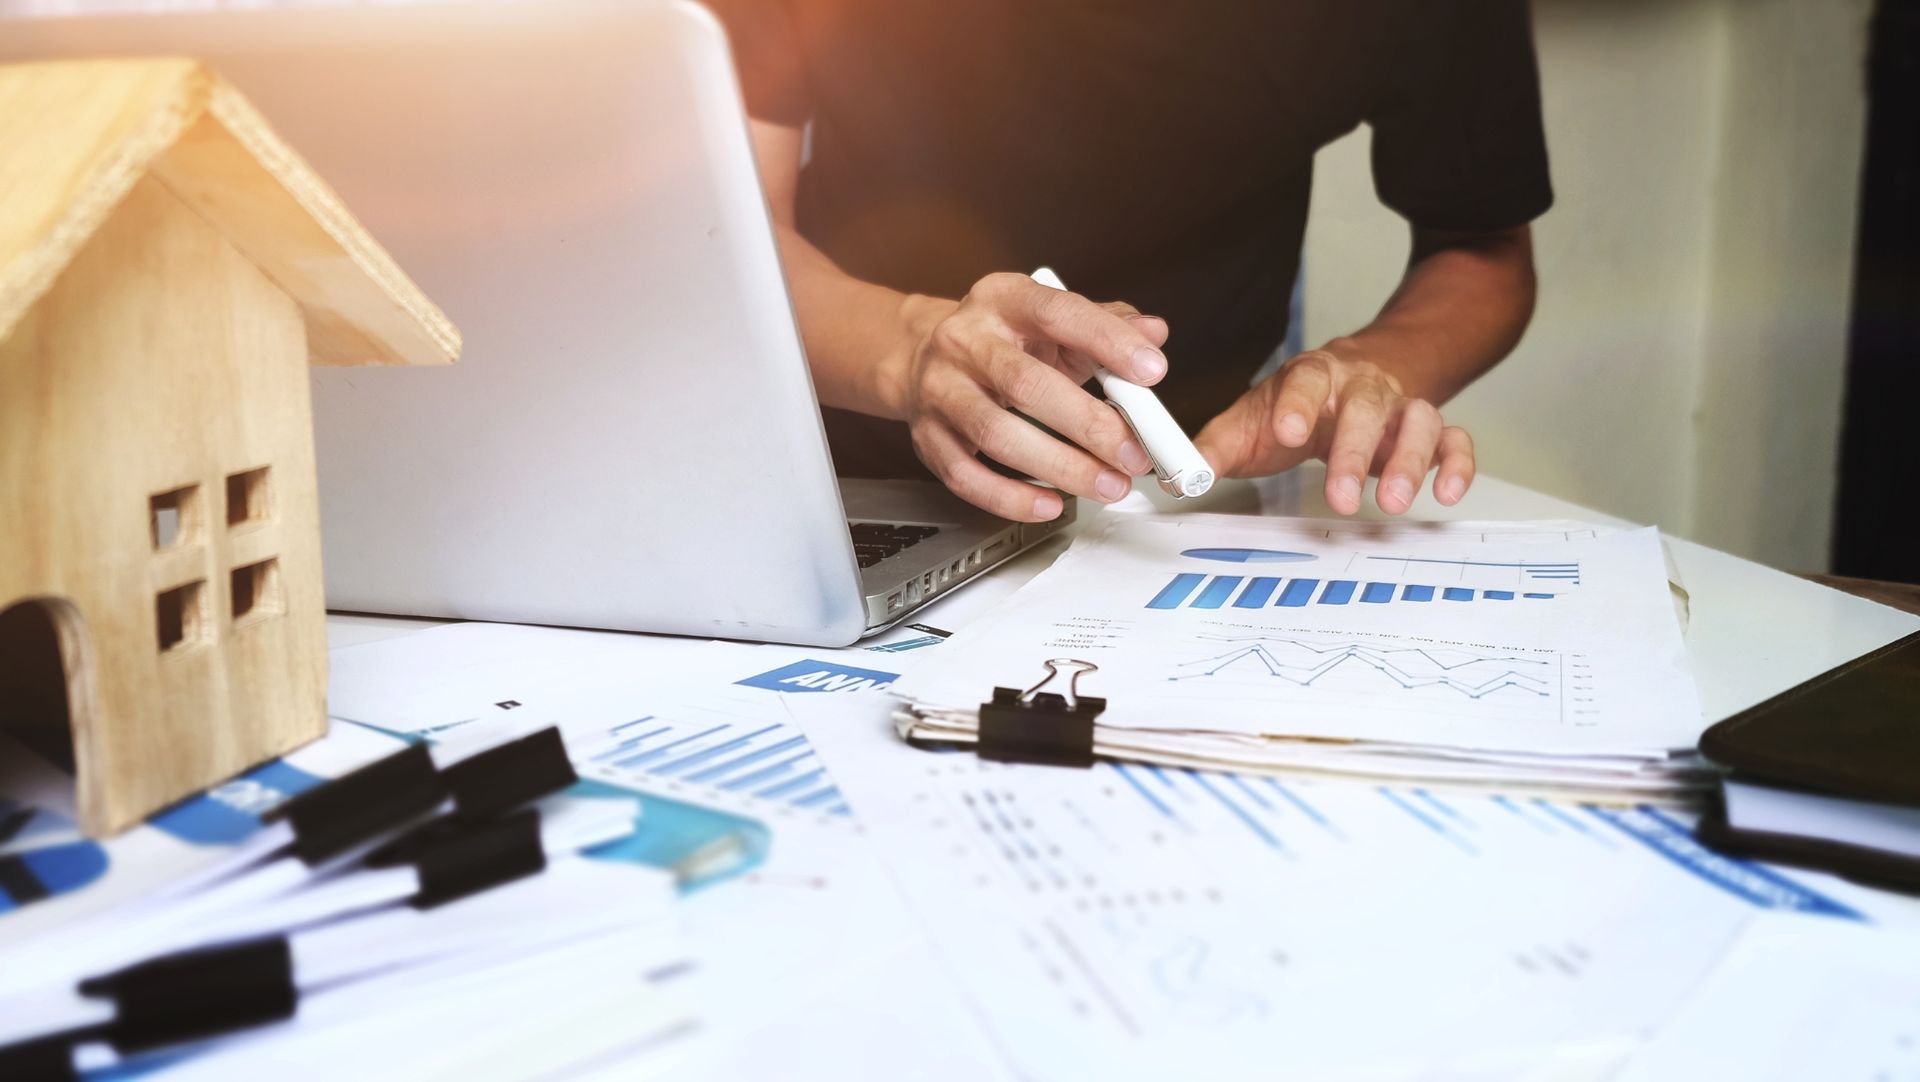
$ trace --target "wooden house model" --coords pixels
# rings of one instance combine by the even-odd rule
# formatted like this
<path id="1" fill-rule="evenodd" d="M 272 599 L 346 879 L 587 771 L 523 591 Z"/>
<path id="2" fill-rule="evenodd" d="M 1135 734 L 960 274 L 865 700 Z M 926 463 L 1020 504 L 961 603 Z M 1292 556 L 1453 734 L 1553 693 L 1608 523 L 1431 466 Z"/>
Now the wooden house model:
<path id="1" fill-rule="evenodd" d="M 72 760 L 82 825 L 91 834 L 114 832 L 167 804 L 323 734 L 325 727 L 326 646 L 308 364 L 438 364 L 457 358 L 459 334 L 240 95 L 203 66 L 187 59 L 0 65 L 0 724 L 14 740 Z"/>

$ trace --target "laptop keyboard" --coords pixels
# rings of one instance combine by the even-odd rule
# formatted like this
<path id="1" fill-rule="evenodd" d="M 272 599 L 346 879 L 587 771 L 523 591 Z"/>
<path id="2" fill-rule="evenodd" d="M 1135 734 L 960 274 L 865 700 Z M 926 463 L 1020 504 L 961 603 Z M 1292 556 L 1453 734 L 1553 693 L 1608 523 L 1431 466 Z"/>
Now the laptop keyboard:
<path id="1" fill-rule="evenodd" d="M 938 533 L 940 527 L 867 522 L 848 523 L 860 568 L 870 567 Z"/>

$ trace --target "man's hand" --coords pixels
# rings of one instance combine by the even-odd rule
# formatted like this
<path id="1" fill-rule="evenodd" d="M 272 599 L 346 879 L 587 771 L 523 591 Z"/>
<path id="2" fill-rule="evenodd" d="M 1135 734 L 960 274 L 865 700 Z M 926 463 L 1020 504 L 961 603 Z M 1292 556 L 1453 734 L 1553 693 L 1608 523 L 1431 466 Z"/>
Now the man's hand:
<path id="1" fill-rule="evenodd" d="M 797 231 L 795 208 L 803 135 L 801 127 L 752 120 L 755 151 L 820 401 L 826 405 L 909 421 L 917 453 L 957 494 L 1004 517 L 1030 521 L 1056 518 L 1063 506 L 1057 493 L 997 475 L 973 458 L 976 451 L 1075 493 L 1111 503 L 1127 493 L 1127 475 L 1146 472 L 1147 458 L 1117 413 L 1081 389 L 1094 361 L 1139 384 L 1155 384 L 1165 372 L 1166 323 L 1121 304 L 1099 305 L 1008 272 L 983 278 L 961 302 L 899 292 L 849 275 Z M 1380 472 L 1379 504 L 1391 514 L 1406 511 L 1436 458 L 1435 494 L 1444 505 L 1459 501 L 1474 476 L 1473 445 L 1461 429 L 1444 427 L 1430 401 L 1445 401 L 1511 351 L 1528 322 L 1535 292 L 1530 229 L 1525 225 L 1490 231 L 1413 230 L 1410 262 L 1400 286 L 1371 324 L 1294 360 L 1206 426 L 1196 443 L 1218 472 L 1232 477 L 1273 473 L 1315 456 L 1328 459 L 1327 502 L 1345 514 L 1359 510 L 1364 477 Z M 1010 404 L 1047 425 L 1077 446 L 1049 436 L 1006 411 Z M 1366 361 L 1369 356 L 1393 358 L 1392 373 Z"/>
<path id="2" fill-rule="evenodd" d="M 893 371 L 880 372 L 881 394 L 908 423 L 917 455 L 954 493 L 1002 518 L 1044 522 L 1060 515 L 1063 504 L 1059 493 L 1000 475 L 975 459 L 976 452 L 1079 496 L 1111 504 L 1129 494 L 1132 476 L 1148 471 L 1150 459 L 1116 411 L 1081 388 L 1096 363 L 1138 383 L 1150 384 L 1165 376 L 1167 361 L 1159 349 L 1169 332 L 1165 322 L 1120 303 L 1097 304 L 1078 295 L 1039 284 L 1019 273 L 999 273 L 982 278 L 959 303 L 908 297 L 920 310 L 909 319 L 926 328 L 913 352 Z M 1059 439 L 1008 411 L 1011 406 L 1063 436 Z"/>
<path id="3" fill-rule="evenodd" d="M 1397 379 L 1369 361 L 1339 357 L 1325 348 L 1298 355 L 1205 426 L 1196 439 L 1196 446 L 1222 476 L 1245 477 L 1278 473 L 1312 457 L 1327 461 L 1325 496 L 1330 508 L 1345 515 L 1359 511 L 1366 476 L 1379 475 L 1375 499 L 1382 511 L 1397 515 L 1409 509 L 1429 469 L 1438 463 L 1433 494 L 1444 505 L 1457 504 L 1472 481 L 1475 465 L 1472 441 L 1462 428 L 1445 426 L 1438 410 L 1426 400 L 1405 396 Z"/>

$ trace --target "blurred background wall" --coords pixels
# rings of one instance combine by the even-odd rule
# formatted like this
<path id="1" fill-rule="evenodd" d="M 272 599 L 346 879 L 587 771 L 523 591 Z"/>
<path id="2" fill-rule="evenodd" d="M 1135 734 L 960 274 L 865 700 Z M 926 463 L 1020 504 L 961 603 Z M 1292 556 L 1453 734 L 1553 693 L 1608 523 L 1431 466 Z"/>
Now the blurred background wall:
<path id="1" fill-rule="evenodd" d="M 1514 356 L 1447 410 L 1477 437 L 1484 471 L 1777 566 L 1824 569 L 1831 535 L 1865 105 L 1864 67 L 1870 0 L 1535 0 L 1534 7 L 1556 206 L 1535 228 L 1541 295 L 1534 324 Z M 1406 228 L 1372 193 L 1364 128 L 1320 153 L 1305 258 L 1305 339 L 1312 345 L 1369 319 L 1396 283 L 1407 253 Z"/>

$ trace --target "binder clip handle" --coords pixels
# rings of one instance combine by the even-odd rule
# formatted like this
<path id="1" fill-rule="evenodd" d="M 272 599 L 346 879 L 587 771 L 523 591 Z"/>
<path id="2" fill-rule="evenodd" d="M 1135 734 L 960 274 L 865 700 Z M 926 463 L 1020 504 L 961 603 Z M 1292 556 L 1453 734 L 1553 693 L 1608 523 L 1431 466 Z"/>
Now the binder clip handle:
<path id="1" fill-rule="evenodd" d="M 1079 695 L 1077 684 L 1082 674 L 1099 671 L 1095 663 L 1069 658 L 1056 658 L 1045 661 L 1047 675 L 1025 691 L 996 686 L 991 700 L 981 706 L 979 713 L 977 755 L 985 760 L 1090 768 L 1094 761 L 1094 722 L 1107 705 L 1104 698 Z M 1055 679 L 1065 677 L 1061 692 L 1043 690 Z"/>
<path id="2" fill-rule="evenodd" d="M 1031 703 L 1042 693 L 1042 689 L 1065 671 L 1066 681 L 1064 692 L 1059 695 L 1068 710 L 1078 709 L 1078 680 L 1083 673 L 1098 671 L 1098 666 L 1090 662 L 1068 658 L 1056 658 L 1045 660 L 1044 665 L 1048 671 L 1046 676 L 1020 694 L 1019 699 L 1020 703 Z"/>

